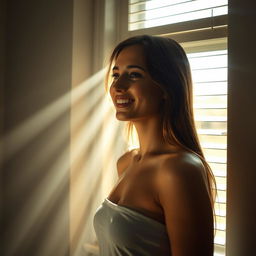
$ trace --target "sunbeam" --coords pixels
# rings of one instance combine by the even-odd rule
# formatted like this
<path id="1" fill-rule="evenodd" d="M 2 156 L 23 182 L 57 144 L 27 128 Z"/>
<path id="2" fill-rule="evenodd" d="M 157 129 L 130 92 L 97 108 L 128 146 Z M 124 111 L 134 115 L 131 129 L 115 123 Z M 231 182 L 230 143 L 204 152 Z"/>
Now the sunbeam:
<path id="1" fill-rule="evenodd" d="M 32 248 L 39 249 L 38 255 L 45 255 L 49 252 L 62 251 L 65 256 L 71 247 L 78 256 L 86 241 L 93 242 L 95 237 L 91 222 L 93 213 L 104 194 L 103 187 L 105 174 L 109 173 L 109 180 L 113 179 L 107 169 L 111 168 L 111 164 L 106 164 L 107 160 L 103 158 L 104 147 L 109 151 L 112 144 L 106 143 L 106 137 L 114 142 L 118 124 L 109 120 L 113 114 L 104 92 L 103 78 L 105 73 L 104 68 L 76 87 L 71 91 L 62 96 L 24 121 L 2 138 L 1 145 L 7 149 L 3 163 L 13 169 L 12 161 L 17 157 L 22 158 L 25 152 L 31 152 L 31 158 L 22 160 L 21 172 L 16 172 L 10 181 L 8 193 L 8 197 L 12 207 L 19 209 L 19 215 L 11 211 L 5 213 L 9 215 L 6 225 L 5 233 L 6 239 L 12 239 L 12 245 L 8 250 L 9 255 L 15 255 Z M 70 226 L 70 244 L 65 244 L 61 250 L 57 248 L 68 219 Z M 66 113 L 71 113 L 70 132 L 67 127 Z M 35 245 L 33 244 L 35 239 L 40 242 Z M 10 178 L 14 171 L 7 174 Z M 113 174 L 116 171 L 112 167 Z M 67 207 L 71 209 L 67 213 Z M 114 162 L 109 158 L 110 163 Z M 16 225 L 20 228 L 15 229 Z"/>
<path id="2" fill-rule="evenodd" d="M 69 111 L 70 105 L 70 91 L 47 106 L 23 122 L 3 137 L 0 142 L 1 146 L 5 146 L 7 151 L 5 153 L 5 159 L 9 158 L 18 151 L 25 147 L 29 142 L 48 127 L 50 126 L 52 122 L 61 116 L 65 111 Z M 101 70 L 72 90 L 72 100 L 74 105 L 79 99 L 84 97 L 91 89 L 95 88 L 95 84 L 99 84 L 102 80 L 105 73 L 105 69 Z"/>
<path id="3" fill-rule="evenodd" d="M 119 132 L 120 126 L 114 117 L 114 112 L 109 101 L 105 97 L 97 107 L 90 112 L 86 119 L 87 121 L 85 126 L 75 133 L 74 140 L 72 144 L 72 151 L 71 186 L 71 205 L 70 209 L 71 223 L 71 235 L 72 255 L 87 255 L 88 253 L 86 245 L 91 244 L 95 241 L 95 236 L 92 224 L 92 220 L 93 214 L 100 202 L 106 195 L 115 180 L 116 176 L 115 166 L 114 162 L 120 153 L 120 149 L 114 148 L 117 139 L 124 141 L 124 139 Z M 111 156 L 106 154 L 111 151 Z"/>

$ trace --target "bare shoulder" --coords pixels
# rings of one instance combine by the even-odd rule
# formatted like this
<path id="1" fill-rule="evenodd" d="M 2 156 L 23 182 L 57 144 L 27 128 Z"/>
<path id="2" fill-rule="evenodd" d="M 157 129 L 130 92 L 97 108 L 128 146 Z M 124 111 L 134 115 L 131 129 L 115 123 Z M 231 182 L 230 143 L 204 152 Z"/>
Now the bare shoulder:
<path id="1" fill-rule="evenodd" d="M 135 153 L 135 150 L 131 150 L 129 151 L 128 151 L 121 156 L 119 158 L 117 161 L 117 166 L 118 176 L 120 177 L 128 166 L 132 160 L 133 157 Z"/>
<path id="2" fill-rule="evenodd" d="M 157 178 L 157 194 L 159 202 L 163 209 L 164 213 L 170 241 L 172 245 L 172 255 L 213 255 L 213 215 L 211 203 L 205 178 L 206 171 L 202 162 L 199 157 L 190 153 L 181 153 L 173 155 L 167 156 L 160 162 Z"/>
<path id="3" fill-rule="evenodd" d="M 175 184 L 180 183 L 188 183 L 195 186 L 200 185 L 197 183 L 205 184 L 206 180 L 206 171 L 202 161 L 199 157 L 192 153 L 186 152 L 181 152 L 183 153 L 174 154 L 167 156 L 163 159 L 159 165 L 158 173 L 157 177 L 158 177 L 157 181 L 159 186 L 162 187 L 163 183 L 170 183 L 169 185 L 174 182 Z"/>

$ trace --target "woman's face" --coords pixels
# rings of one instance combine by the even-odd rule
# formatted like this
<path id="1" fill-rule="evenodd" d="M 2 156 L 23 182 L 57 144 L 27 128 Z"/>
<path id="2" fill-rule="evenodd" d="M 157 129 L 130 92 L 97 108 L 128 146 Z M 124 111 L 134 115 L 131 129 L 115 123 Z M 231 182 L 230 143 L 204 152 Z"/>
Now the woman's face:
<path id="1" fill-rule="evenodd" d="M 110 89 L 110 94 L 116 109 L 116 119 L 124 121 L 136 121 L 157 116 L 159 116 L 161 103 L 163 102 L 163 94 L 161 90 L 151 78 L 147 70 L 143 49 L 142 45 L 134 45 L 126 47 L 122 50 L 116 59 L 112 72 L 113 80 Z"/>

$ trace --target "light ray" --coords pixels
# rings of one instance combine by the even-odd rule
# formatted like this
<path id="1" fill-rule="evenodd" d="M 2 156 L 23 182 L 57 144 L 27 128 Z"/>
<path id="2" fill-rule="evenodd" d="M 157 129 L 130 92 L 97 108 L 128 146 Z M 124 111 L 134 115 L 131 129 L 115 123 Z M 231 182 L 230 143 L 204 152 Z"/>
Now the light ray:
<path id="1" fill-rule="evenodd" d="M 0 144 L 0 148 L 4 147 L 6 149 L 4 157 L 5 157 L 4 161 L 11 157 L 15 153 L 23 148 L 29 142 L 41 132 L 45 130 L 50 124 L 70 108 L 70 91 L 64 95 L 36 113 L 24 121 L 14 129 L 7 134 L 1 139 Z M 84 96 L 89 91 L 94 88 L 95 84 L 97 84 L 102 81 L 105 71 L 104 69 L 103 69 L 75 88 L 72 92 L 72 98 L 74 103 Z"/>

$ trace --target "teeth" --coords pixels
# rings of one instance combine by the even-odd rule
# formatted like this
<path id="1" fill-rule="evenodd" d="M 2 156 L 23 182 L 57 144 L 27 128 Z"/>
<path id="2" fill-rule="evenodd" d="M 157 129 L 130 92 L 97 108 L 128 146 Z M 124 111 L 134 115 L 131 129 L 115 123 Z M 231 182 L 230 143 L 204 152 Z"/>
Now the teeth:
<path id="1" fill-rule="evenodd" d="M 119 104 L 129 103 L 130 100 L 128 99 L 118 99 L 115 101 Z"/>

